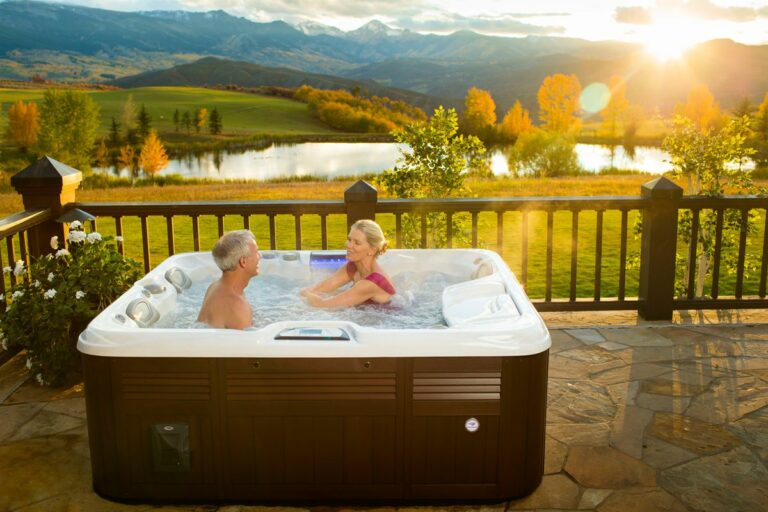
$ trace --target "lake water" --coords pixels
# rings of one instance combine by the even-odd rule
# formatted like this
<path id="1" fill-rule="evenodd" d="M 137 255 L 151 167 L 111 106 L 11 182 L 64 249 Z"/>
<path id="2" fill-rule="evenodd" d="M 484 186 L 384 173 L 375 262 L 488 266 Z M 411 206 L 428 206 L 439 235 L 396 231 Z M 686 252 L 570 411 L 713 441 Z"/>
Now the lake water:
<path id="1" fill-rule="evenodd" d="M 330 178 L 380 172 L 394 166 L 400 155 L 398 143 L 338 143 L 325 142 L 321 143 L 275 144 L 264 149 L 256 149 L 237 152 L 209 152 L 197 156 L 190 154 L 182 158 L 172 160 L 158 175 L 177 174 L 186 177 L 232 180 L 253 179 L 262 180 L 279 177 L 312 175 Z M 639 146 L 634 148 L 634 153 L 630 156 L 622 146 L 615 146 L 612 166 L 619 169 L 630 169 L 657 174 L 667 171 L 672 167 L 665 161 L 669 156 L 659 148 Z M 579 161 L 586 170 L 597 172 L 604 168 L 611 167 L 611 146 L 576 144 L 576 150 Z M 495 175 L 506 175 L 509 171 L 506 157 L 499 148 L 490 153 L 491 167 Z M 95 168 L 96 171 L 117 175 L 115 168 Z M 127 171 L 123 170 L 120 176 L 128 176 Z"/>

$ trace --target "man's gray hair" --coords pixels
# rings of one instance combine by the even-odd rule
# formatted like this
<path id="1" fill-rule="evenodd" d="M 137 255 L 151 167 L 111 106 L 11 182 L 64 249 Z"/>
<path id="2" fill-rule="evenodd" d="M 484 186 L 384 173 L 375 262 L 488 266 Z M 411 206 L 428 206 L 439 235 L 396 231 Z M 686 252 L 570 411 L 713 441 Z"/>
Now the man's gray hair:
<path id="1" fill-rule="evenodd" d="M 255 236 L 251 231 L 243 229 L 229 232 L 225 234 L 217 241 L 212 250 L 214 260 L 218 267 L 224 272 L 234 270 L 237 266 L 241 257 L 247 257 L 249 254 L 251 241 L 256 242 Z"/>

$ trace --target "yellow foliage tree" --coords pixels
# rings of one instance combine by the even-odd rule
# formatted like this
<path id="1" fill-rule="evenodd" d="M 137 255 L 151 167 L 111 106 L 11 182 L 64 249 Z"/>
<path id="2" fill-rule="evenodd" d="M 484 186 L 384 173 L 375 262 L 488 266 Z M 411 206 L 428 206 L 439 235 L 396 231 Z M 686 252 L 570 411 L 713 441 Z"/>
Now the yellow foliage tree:
<path id="1" fill-rule="evenodd" d="M 676 107 L 676 112 L 688 118 L 703 132 L 713 127 L 720 121 L 721 115 L 720 107 L 706 85 L 701 84 L 695 87 L 690 91 L 685 104 L 678 104 Z"/>
<path id="2" fill-rule="evenodd" d="M 96 150 L 95 159 L 96 165 L 103 168 L 109 165 L 109 151 L 106 145 L 104 138 L 102 138 L 99 145 Z"/>
<path id="3" fill-rule="evenodd" d="M 497 117 L 495 110 L 496 106 L 491 94 L 487 91 L 472 86 L 468 91 L 465 100 L 465 106 L 461 121 L 461 128 L 466 133 L 476 135 L 482 135 L 495 125 Z"/>
<path id="4" fill-rule="evenodd" d="M 603 120 L 603 127 L 607 136 L 612 137 L 616 137 L 619 132 L 619 128 L 625 119 L 629 108 L 629 104 L 626 97 L 626 85 L 622 77 L 615 75 L 609 79 L 608 85 L 610 93 L 610 98 L 606 106 L 600 113 Z"/>
<path id="5" fill-rule="evenodd" d="M 196 127 L 196 131 L 198 132 L 203 129 L 204 129 L 207 124 L 209 114 L 207 108 L 200 108 L 197 112 Z"/>
<path id="6" fill-rule="evenodd" d="M 581 121 L 575 116 L 579 108 L 579 99 L 581 92 L 581 85 L 576 75 L 555 74 L 545 78 L 538 91 L 539 115 L 545 129 L 558 133 L 575 133 L 580 129 Z"/>
<path id="7" fill-rule="evenodd" d="M 146 139 L 139 156 L 139 165 L 147 175 L 154 177 L 154 175 L 168 165 L 168 157 L 164 147 L 154 130 L 150 132 Z"/>
<path id="8" fill-rule="evenodd" d="M 25 103 L 22 101 L 17 101 L 8 109 L 8 115 L 7 138 L 25 151 L 37 143 L 39 131 L 39 115 L 37 106 L 34 102 Z"/>
<path id="9" fill-rule="evenodd" d="M 519 100 L 517 100 L 504 116 L 501 126 L 501 130 L 504 137 L 509 140 L 516 139 L 521 134 L 531 130 L 533 126 L 528 110 L 523 108 Z"/>

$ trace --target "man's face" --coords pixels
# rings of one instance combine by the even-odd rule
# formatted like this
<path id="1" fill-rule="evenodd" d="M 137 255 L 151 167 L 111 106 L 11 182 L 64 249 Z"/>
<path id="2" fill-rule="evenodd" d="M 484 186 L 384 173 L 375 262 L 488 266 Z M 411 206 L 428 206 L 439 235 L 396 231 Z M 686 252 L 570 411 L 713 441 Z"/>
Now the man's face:
<path id="1" fill-rule="evenodd" d="M 261 254 L 255 241 L 251 241 L 248 255 L 245 260 L 245 268 L 250 276 L 255 276 L 259 274 L 259 266 L 261 258 Z"/>

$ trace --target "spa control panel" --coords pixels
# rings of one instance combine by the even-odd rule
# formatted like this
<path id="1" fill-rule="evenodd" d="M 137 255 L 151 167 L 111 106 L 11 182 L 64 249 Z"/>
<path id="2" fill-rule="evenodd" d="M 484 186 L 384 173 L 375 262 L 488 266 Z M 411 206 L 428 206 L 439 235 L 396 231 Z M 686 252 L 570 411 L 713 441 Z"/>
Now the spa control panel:
<path id="1" fill-rule="evenodd" d="M 274 339 L 277 341 L 350 341 L 350 336 L 344 329 L 331 327 L 298 327 L 285 329 L 279 332 Z"/>

